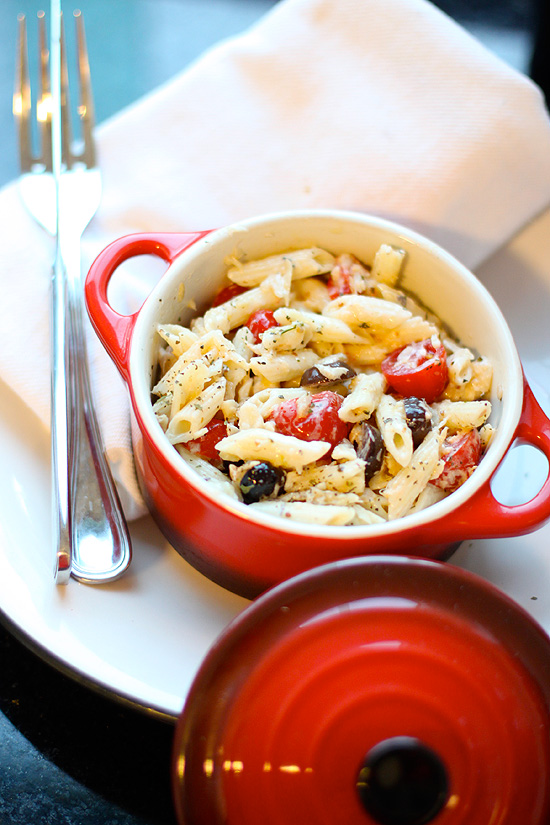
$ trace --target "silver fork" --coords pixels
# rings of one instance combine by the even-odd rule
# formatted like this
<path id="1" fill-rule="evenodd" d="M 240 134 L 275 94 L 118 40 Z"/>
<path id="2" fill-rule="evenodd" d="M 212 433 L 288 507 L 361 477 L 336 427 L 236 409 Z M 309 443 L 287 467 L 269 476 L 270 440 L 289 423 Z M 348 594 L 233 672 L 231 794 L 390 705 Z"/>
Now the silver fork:
<path id="1" fill-rule="evenodd" d="M 55 40 L 52 20 L 52 48 L 59 47 L 58 73 L 50 75 L 59 81 L 57 101 L 61 110 L 54 110 L 54 139 L 52 144 L 52 103 L 56 103 L 55 89 L 50 88 L 49 61 L 44 12 L 38 14 L 40 66 L 40 94 L 35 108 L 41 149 L 33 155 L 31 129 L 32 117 L 25 16 L 19 15 L 18 67 L 13 111 L 18 123 L 21 171 L 18 187 L 28 212 L 57 240 L 52 285 L 52 381 L 51 385 L 52 419 L 52 500 L 56 582 L 65 584 L 70 576 L 88 583 L 106 582 L 119 577 L 131 561 L 131 544 L 120 502 L 106 457 L 93 403 L 87 359 L 80 253 L 80 237 L 98 208 L 101 194 L 101 180 L 96 161 L 92 130 L 94 119 L 88 59 L 82 17 L 75 11 L 80 93 L 79 113 L 83 147 L 80 153 L 74 149 L 70 134 L 67 64 L 61 24 L 58 20 L 59 40 Z M 56 147 L 58 151 L 58 167 L 56 171 Z"/>

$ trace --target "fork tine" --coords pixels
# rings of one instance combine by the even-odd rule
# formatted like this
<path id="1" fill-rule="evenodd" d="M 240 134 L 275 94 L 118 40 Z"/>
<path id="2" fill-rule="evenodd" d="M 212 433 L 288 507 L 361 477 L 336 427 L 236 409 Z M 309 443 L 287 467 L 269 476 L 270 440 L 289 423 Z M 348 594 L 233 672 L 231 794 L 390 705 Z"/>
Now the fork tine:
<path id="1" fill-rule="evenodd" d="M 61 14 L 60 29 L 60 98 L 61 120 L 62 158 L 62 162 L 69 170 L 73 164 L 73 156 L 71 150 L 71 135 L 69 107 L 69 87 L 63 17 Z"/>
<path id="2" fill-rule="evenodd" d="M 52 134 L 51 129 L 52 107 L 52 100 L 50 87 L 49 66 L 49 50 L 47 45 L 45 19 L 45 13 L 42 11 L 38 13 L 39 37 L 40 71 L 40 95 L 38 99 L 36 114 L 40 132 L 40 158 L 47 171 L 52 171 Z"/>
<path id="3" fill-rule="evenodd" d="M 78 112 L 81 124 L 83 141 L 83 149 L 80 159 L 86 166 L 91 167 L 96 166 L 95 142 L 93 138 L 94 116 L 94 109 L 90 75 L 89 62 L 83 19 L 80 10 L 74 12 L 76 24 L 78 61 L 78 71 L 80 90 L 80 98 Z"/>
<path id="4" fill-rule="evenodd" d="M 13 112 L 18 125 L 20 164 L 22 171 L 30 171 L 33 161 L 31 143 L 30 111 L 31 107 L 30 86 L 28 63 L 28 53 L 26 23 L 25 15 L 21 14 L 17 16 L 19 24 L 18 31 L 18 38 L 16 84 L 13 100 Z"/>

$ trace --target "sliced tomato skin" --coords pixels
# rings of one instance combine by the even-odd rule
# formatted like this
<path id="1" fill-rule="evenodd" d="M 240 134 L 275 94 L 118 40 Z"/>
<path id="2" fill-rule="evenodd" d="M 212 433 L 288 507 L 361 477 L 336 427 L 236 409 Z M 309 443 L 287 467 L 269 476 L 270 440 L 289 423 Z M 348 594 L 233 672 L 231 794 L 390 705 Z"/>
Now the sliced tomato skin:
<path id="1" fill-rule="evenodd" d="M 349 433 L 351 425 L 341 420 L 337 415 L 344 399 L 339 394 L 331 391 L 325 391 L 311 396 L 309 406 L 304 410 L 304 414 L 300 414 L 302 401 L 299 408 L 297 399 L 289 399 L 276 406 L 269 417 L 275 424 L 277 432 L 296 437 L 302 440 L 309 441 L 317 440 L 329 442 L 333 447 L 342 441 Z"/>
<path id="2" fill-rule="evenodd" d="M 213 418 L 206 426 L 207 432 L 202 436 L 185 443 L 183 446 L 196 455 L 213 463 L 220 462 L 220 457 L 219 452 L 215 449 L 218 442 L 227 436 L 228 432 L 225 420 L 218 418 Z"/>
<path id="3" fill-rule="evenodd" d="M 247 288 L 235 283 L 232 283 L 220 290 L 214 298 L 211 304 L 212 307 L 216 307 L 247 291 Z"/>
<path id="4" fill-rule="evenodd" d="M 452 492 L 460 487 L 470 476 L 478 466 L 482 455 L 482 445 L 478 430 L 473 429 L 464 434 L 451 436 L 443 441 L 442 456 L 444 463 L 443 471 L 438 478 L 434 479 L 431 483 L 448 493 Z"/>
<path id="5" fill-rule="evenodd" d="M 351 273 L 346 269 L 340 266 L 336 277 L 331 277 L 327 286 L 328 291 L 331 301 L 343 295 L 350 294 L 352 293 L 351 284 Z"/>
<path id="6" fill-rule="evenodd" d="M 404 396 L 415 396 L 425 399 L 429 404 L 441 395 L 448 381 L 448 371 L 445 347 L 441 344 L 434 346 L 430 338 L 423 341 L 410 344 L 393 351 L 384 358 L 381 365 L 381 370 L 392 390 Z"/>
<path id="7" fill-rule="evenodd" d="M 264 309 L 262 310 L 258 310 L 251 314 L 246 323 L 246 325 L 254 335 L 255 343 L 260 343 L 260 335 L 268 329 L 279 325 L 274 316 L 273 311 Z"/>

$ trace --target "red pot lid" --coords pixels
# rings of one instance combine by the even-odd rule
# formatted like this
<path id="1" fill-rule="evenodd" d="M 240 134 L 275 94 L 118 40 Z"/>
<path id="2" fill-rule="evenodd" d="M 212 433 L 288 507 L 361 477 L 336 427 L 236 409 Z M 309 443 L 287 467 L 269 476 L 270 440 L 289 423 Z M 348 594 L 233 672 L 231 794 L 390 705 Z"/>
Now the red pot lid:
<path id="1" fill-rule="evenodd" d="M 481 578 L 448 564 L 398 557 L 372 557 L 326 565 L 295 578 L 258 598 L 233 622 L 208 654 L 195 680 L 175 733 L 173 783 L 177 817 L 182 825 L 408 825 L 463 823 L 467 825 L 546 825 L 550 820 L 550 639 L 525 611 Z"/>

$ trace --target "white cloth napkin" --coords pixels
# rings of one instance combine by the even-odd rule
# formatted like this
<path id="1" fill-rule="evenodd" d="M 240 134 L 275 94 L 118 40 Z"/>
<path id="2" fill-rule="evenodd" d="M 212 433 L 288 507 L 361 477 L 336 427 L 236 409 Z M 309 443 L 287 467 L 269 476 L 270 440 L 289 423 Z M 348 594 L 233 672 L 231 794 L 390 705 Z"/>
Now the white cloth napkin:
<path id="1" fill-rule="evenodd" d="M 103 202 L 83 241 L 84 268 L 107 243 L 122 234 L 146 230 L 187 231 L 216 227 L 256 214 L 294 208 L 342 208 L 380 214 L 416 228 L 450 250 L 467 265 L 473 268 L 550 203 L 550 123 L 539 88 L 484 48 L 452 20 L 425 0 L 283 0 L 245 34 L 218 45 L 175 79 L 97 129 L 104 188 Z M 35 412 L 38 426 L 49 427 L 48 299 L 53 243 L 21 208 L 14 183 L 0 192 L 0 222 L 4 228 L 0 272 L 2 278 L 0 376 Z M 97 405 L 110 459 L 128 518 L 144 513 L 132 460 L 126 392 L 121 379 L 90 329 L 90 349 Z M 139 266 L 118 272 L 114 279 L 117 309 L 129 311 L 141 303 L 158 274 L 158 267 Z"/>

